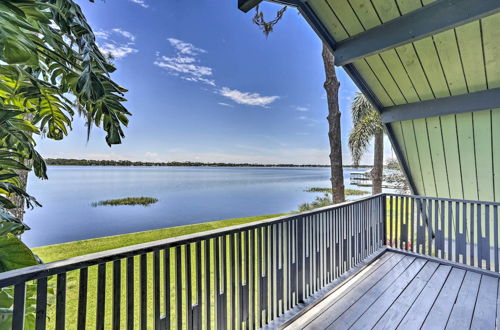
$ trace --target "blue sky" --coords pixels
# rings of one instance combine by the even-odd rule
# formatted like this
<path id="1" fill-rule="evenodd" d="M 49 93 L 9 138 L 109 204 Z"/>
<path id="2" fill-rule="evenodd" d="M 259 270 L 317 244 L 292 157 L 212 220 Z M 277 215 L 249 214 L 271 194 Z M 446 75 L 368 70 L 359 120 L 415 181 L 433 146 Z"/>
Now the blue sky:
<path id="1" fill-rule="evenodd" d="M 133 114 L 122 145 L 107 147 L 101 130 L 93 129 L 91 140 L 87 142 L 83 121 L 76 117 L 72 133 L 63 141 L 39 140 L 39 151 L 46 157 L 143 160 L 150 161 L 179 161 L 285 163 L 328 163 L 327 108 L 323 85 L 324 77 L 320 40 L 295 9 L 290 8 L 267 39 L 251 21 L 253 12 L 245 14 L 237 9 L 236 0 L 225 1 L 207 0 L 186 1 L 134 0 L 109 0 L 92 2 L 81 0 L 80 4 L 96 34 L 102 51 L 114 53 L 117 70 L 112 77 L 128 89 L 126 106 Z M 342 115 L 343 139 L 346 143 L 351 125 L 349 107 L 352 97 L 357 89 L 342 69 L 336 69 L 341 82 L 340 101 Z M 263 3 L 262 8 L 269 19 L 281 6 Z M 350 154 L 344 142 L 344 163 L 350 163 Z M 366 162 L 372 157 L 368 152 Z"/>

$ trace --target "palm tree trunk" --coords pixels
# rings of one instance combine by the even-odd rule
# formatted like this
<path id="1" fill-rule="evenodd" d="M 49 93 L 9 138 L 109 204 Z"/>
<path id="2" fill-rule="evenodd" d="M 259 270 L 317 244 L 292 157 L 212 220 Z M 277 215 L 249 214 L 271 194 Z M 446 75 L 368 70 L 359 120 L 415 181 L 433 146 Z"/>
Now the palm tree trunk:
<path id="1" fill-rule="evenodd" d="M 17 195 L 11 195 L 9 198 L 13 204 L 18 207 L 9 211 L 20 220 L 24 220 L 25 208 L 24 199 Z M 19 177 L 18 178 L 20 182 L 22 189 L 26 191 L 29 171 L 23 170 L 15 170 Z M 30 113 L 25 115 L 24 119 L 25 119 L 31 122 L 35 116 Z M 25 159 L 24 165 L 29 168 L 31 166 L 31 162 Z M 31 132 L 29 135 L 32 136 Z"/>
<path id="2" fill-rule="evenodd" d="M 384 134 L 382 131 L 375 134 L 374 153 L 374 166 L 372 172 L 372 194 L 377 194 L 382 192 L 383 165 L 383 138 Z"/>
<path id="3" fill-rule="evenodd" d="M 327 118 L 329 125 L 329 129 L 328 133 L 330 145 L 331 179 L 333 198 L 333 203 L 336 204 L 345 201 L 342 159 L 341 132 L 341 124 L 340 120 L 341 114 L 339 109 L 338 94 L 340 84 L 337 78 L 334 65 L 334 57 L 333 55 L 324 43 L 322 53 L 326 78 L 324 86 L 327 95 L 328 107 L 328 114 Z"/>

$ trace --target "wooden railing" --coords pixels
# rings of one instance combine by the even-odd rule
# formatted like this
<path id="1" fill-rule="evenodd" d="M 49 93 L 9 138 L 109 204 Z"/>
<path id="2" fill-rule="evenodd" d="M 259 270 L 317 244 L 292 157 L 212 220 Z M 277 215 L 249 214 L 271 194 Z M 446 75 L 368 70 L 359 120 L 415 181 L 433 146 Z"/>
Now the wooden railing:
<path id="1" fill-rule="evenodd" d="M 500 264 L 499 253 L 499 223 L 498 214 L 500 203 L 449 199 L 418 196 L 407 196 L 387 194 L 385 198 L 387 207 L 386 243 L 389 247 L 438 258 L 499 273 Z"/>
<path id="2" fill-rule="evenodd" d="M 10 321 L 13 329 L 31 328 L 42 329 L 48 328 L 63 329 L 69 328 L 158 329 L 176 328 L 233 329 L 262 327 L 303 302 L 383 246 L 385 241 L 384 219 L 385 209 L 384 194 L 321 209 L 243 225 L 122 248 L 7 272 L 0 274 L 0 291 L 13 297 L 13 306 L 5 308 L 14 312 Z"/>

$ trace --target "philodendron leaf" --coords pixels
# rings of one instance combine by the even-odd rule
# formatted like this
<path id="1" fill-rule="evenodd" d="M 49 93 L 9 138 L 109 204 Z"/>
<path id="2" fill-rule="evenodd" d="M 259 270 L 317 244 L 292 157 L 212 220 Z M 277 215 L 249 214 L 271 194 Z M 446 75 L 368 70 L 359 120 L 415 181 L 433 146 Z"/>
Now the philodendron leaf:
<path id="1" fill-rule="evenodd" d="M 1 308 L 0 306 L 0 330 L 8 330 L 12 329 L 12 319 L 13 313 L 12 309 L 6 308 Z"/>
<path id="2" fill-rule="evenodd" d="M 0 236 L 0 272 L 36 265 L 39 263 L 32 251 L 20 240 L 16 236 L 11 234 L 10 234 Z"/>

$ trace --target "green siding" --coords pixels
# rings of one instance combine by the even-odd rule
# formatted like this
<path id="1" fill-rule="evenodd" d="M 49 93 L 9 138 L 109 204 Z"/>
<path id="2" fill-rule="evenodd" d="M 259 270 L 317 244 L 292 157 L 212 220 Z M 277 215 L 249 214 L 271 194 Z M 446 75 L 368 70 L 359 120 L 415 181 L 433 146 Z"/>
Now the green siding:
<path id="1" fill-rule="evenodd" d="M 472 113 L 464 113 L 462 114 L 457 114 L 457 128 L 459 144 L 459 150 L 461 157 L 461 166 L 462 178 L 464 189 L 464 199 L 478 199 L 476 174 L 475 159 L 474 139 L 472 117 Z"/>
<path id="2" fill-rule="evenodd" d="M 436 196 L 436 188 L 435 183 L 433 166 L 433 162 L 430 151 L 429 142 L 427 131 L 426 119 L 418 119 L 412 121 L 415 136 L 415 140 L 417 145 L 417 150 L 419 157 L 423 181 L 423 184 L 425 188 L 425 194 L 428 196 Z"/>
<path id="3" fill-rule="evenodd" d="M 485 111 L 473 112 L 474 128 L 474 136 L 476 159 L 478 194 L 479 200 L 486 200 L 490 201 L 495 199 L 493 187 L 493 170 L 492 165 L 493 161 L 492 156 L 493 152 L 492 148 L 491 131 L 491 110 Z"/>
<path id="4" fill-rule="evenodd" d="M 449 180 L 444 150 L 444 145 L 441 127 L 441 118 L 437 117 L 433 117 L 429 118 L 426 118 L 429 142 L 434 172 L 434 178 L 436 185 L 436 196 L 450 197 Z"/>
<path id="5" fill-rule="evenodd" d="M 492 145 L 493 153 L 492 158 L 493 156 L 493 179 L 496 201 L 500 201 L 500 109 L 493 109 L 492 112 Z"/>
<path id="6" fill-rule="evenodd" d="M 456 115 L 441 116 L 441 131 L 443 140 L 443 144 L 446 160 L 446 167 L 449 180 L 450 198 L 464 198 L 462 180 L 462 175 L 460 163 L 460 159 L 461 159 L 459 150 L 456 123 Z"/>
<path id="7" fill-rule="evenodd" d="M 353 65 L 383 107 L 457 95 L 493 88 L 500 88 L 500 13 L 495 15 L 403 45 L 355 61 Z M 407 164 L 418 193 L 433 196 L 500 201 L 500 168 L 500 109 L 466 113 L 391 123 L 397 143 Z M 434 2 L 434 0 L 309 0 L 308 2 L 335 40 L 341 41 Z"/>

